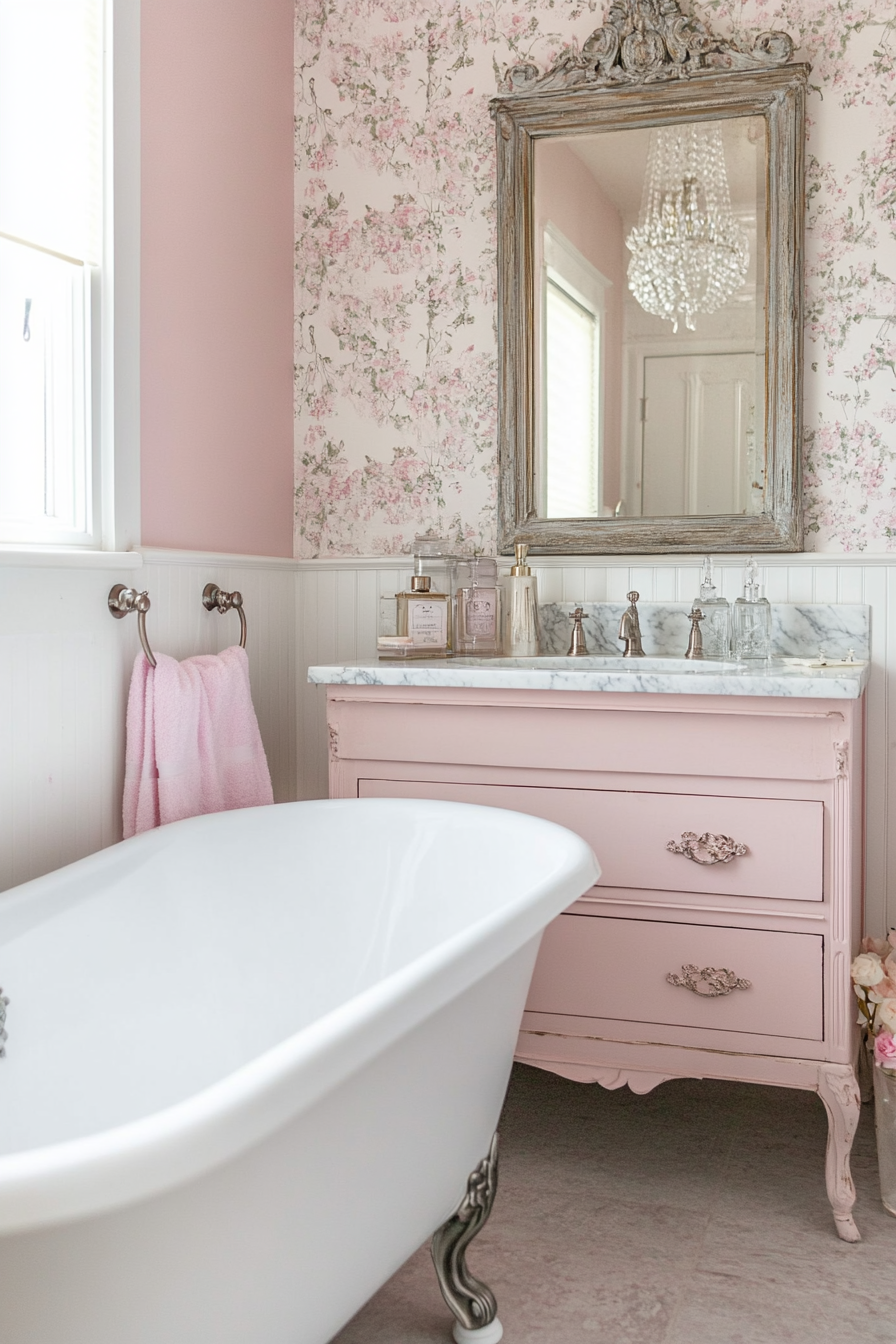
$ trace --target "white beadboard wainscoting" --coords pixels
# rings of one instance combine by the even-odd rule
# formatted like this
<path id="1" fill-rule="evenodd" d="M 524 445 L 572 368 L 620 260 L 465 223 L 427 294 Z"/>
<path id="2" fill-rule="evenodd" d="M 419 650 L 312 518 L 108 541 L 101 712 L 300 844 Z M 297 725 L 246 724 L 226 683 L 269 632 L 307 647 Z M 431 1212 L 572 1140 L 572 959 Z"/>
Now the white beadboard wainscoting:
<path id="1" fill-rule="evenodd" d="M 872 609 L 872 672 L 867 697 L 866 808 L 866 928 L 877 935 L 896 922 L 896 827 L 889 827 L 891 807 L 896 812 L 896 558 L 880 555 L 801 554 L 757 557 L 765 594 L 771 602 L 867 603 Z M 374 658 L 379 602 L 406 585 L 412 569 L 408 557 L 395 558 L 300 561 L 297 566 L 298 706 L 298 797 L 326 797 L 325 688 L 305 684 L 307 666 Z M 699 591 L 700 557 L 532 558 L 542 601 L 620 601 L 634 587 L 645 601 L 690 601 Z M 739 596 L 743 557 L 724 557 L 716 563 L 717 584 L 729 601 Z"/>
<path id="2" fill-rule="evenodd" d="M 278 802 L 296 797 L 296 702 L 295 561 L 174 551 L 145 550 L 123 555 L 32 555 L 22 564 L 12 552 L 0 556 L 0 890 L 56 868 L 120 839 L 126 698 L 131 670 L 139 646 L 136 615 L 116 622 L 107 611 L 107 594 L 116 581 L 147 590 L 153 604 L 146 620 L 151 648 L 178 657 L 216 651 L 239 641 L 239 616 L 206 612 L 200 603 L 203 586 L 212 580 L 225 590 L 239 589 L 244 595 L 253 696 Z"/>

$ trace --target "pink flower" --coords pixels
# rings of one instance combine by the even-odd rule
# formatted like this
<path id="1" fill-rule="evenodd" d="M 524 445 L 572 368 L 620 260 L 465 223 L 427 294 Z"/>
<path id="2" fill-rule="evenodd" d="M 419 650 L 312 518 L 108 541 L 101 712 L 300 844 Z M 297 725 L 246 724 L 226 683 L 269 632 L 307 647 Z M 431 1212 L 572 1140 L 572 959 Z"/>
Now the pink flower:
<path id="1" fill-rule="evenodd" d="M 874 1059 L 876 1065 L 896 1070 L 896 1038 L 887 1031 L 881 1031 L 874 1039 Z"/>

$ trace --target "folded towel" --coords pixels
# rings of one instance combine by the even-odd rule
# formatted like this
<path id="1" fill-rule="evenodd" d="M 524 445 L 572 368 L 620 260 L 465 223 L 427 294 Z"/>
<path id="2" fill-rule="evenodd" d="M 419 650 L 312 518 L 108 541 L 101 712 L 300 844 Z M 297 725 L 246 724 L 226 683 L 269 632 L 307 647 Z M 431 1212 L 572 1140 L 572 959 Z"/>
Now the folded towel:
<path id="1" fill-rule="evenodd" d="M 123 812 L 124 837 L 185 817 L 273 802 L 270 776 L 251 698 L 247 656 L 244 649 L 232 646 L 218 655 L 202 655 L 181 662 L 159 653 L 155 670 L 141 652 L 137 657 L 132 675 L 127 712 L 127 743 Z"/>

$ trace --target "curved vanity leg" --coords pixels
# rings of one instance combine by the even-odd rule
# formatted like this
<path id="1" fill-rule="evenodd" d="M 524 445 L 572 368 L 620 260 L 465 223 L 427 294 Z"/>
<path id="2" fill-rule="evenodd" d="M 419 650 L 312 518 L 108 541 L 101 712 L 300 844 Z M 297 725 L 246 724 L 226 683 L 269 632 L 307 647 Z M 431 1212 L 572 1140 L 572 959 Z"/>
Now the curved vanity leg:
<path id="1" fill-rule="evenodd" d="M 826 1157 L 826 1184 L 837 1231 L 841 1239 L 850 1242 L 858 1242 L 862 1239 L 851 1214 L 856 1194 L 850 1171 L 850 1153 L 859 1118 L 861 1102 L 859 1090 L 853 1069 L 845 1065 L 823 1064 L 818 1068 L 818 1092 L 827 1110 L 829 1127 Z"/>
<path id="2" fill-rule="evenodd" d="M 465 1263 L 466 1248 L 479 1232 L 491 1213 L 497 1188 L 497 1160 L 498 1137 L 497 1132 L 492 1139 L 489 1153 L 469 1176 L 466 1194 L 454 1214 L 433 1234 L 431 1250 L 440 1289 L 447 1304 L 456 1317 L 453 1336 L 457 1344 L 498 1344 L 503 1335 L 503 1328 L 497 1317 L 497 1303 L 491 1290 L 472 1276 Z"/>

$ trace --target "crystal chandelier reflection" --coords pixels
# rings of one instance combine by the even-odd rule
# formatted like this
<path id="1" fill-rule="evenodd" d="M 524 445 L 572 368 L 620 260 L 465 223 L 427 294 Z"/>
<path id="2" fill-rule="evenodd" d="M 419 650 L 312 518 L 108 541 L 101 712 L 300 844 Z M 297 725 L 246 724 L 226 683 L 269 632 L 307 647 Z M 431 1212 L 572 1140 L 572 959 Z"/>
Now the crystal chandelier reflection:
<path id="1" fill-rule="evenodd" d="M 748 236 L 732 214 L 720 125 L 691 123 L 652 129 L 638 225 L 630 231 L 625 243 L 632 254 L 628 270 L 628 286 L 644 311 L 671 321 L 675 332 L 682 317 L 688 330 L 695 330 L 694 316 L 699 313 L 709 314 L 719 309 L 742 284 L 750 262 Z"/>

